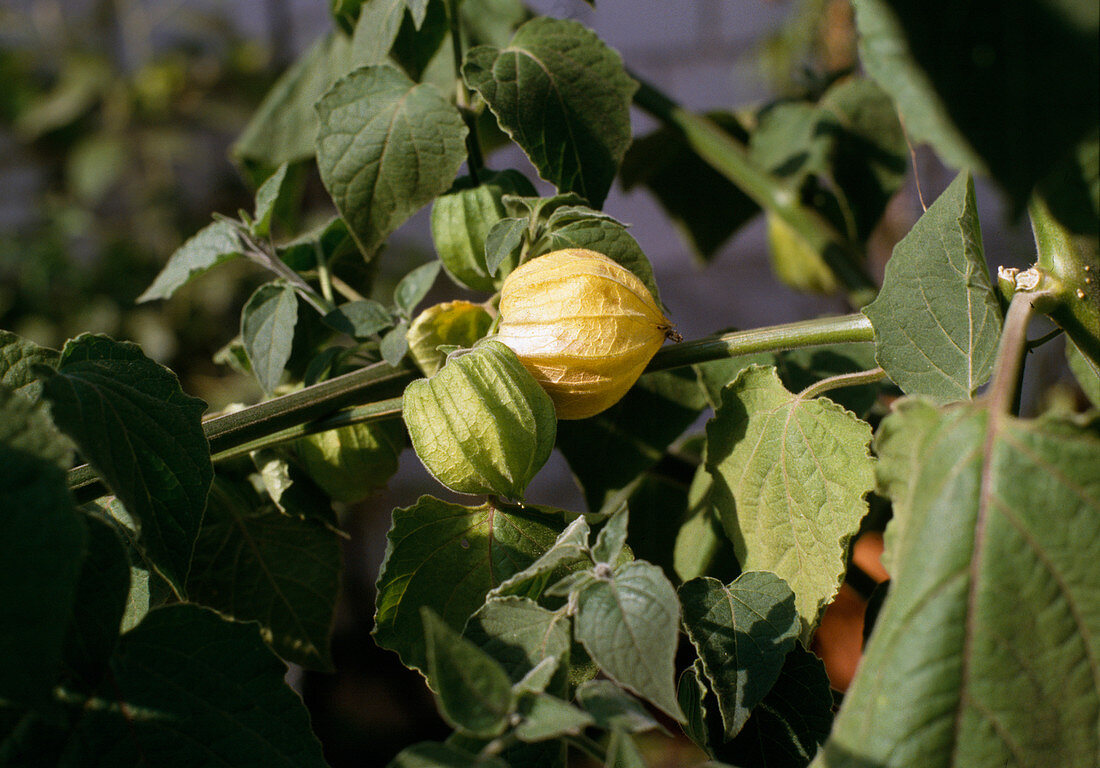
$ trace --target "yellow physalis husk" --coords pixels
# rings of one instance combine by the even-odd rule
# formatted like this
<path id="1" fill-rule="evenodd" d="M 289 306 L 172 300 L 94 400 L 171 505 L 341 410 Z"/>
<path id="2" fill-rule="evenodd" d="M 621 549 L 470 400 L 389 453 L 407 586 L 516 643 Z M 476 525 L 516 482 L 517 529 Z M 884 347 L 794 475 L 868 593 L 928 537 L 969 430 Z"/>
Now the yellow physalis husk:
<path id="1" fill-rule="evenodd" d="M 502 285 L 498 339 L 509 347 L 553 399 L 559 419 L 582 419 L 596 414 L 613 405 L 631 388 L 665 339 L 677 336 L 647 287 L 632 272 L 602 254 L 586 249 L 564 249 L 538 257 L 514 270 Z"/>

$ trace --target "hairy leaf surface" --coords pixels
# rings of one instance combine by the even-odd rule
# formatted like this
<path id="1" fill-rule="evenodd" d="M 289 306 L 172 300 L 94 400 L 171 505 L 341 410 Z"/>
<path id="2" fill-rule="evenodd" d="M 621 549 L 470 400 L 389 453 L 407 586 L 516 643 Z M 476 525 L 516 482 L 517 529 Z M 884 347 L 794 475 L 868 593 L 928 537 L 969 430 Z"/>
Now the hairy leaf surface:
<path id="1" fill-rule="evenodd" d="M 466 82 L 485 99 L 503 129 L 522 147 L 542 177 L 555 185 L 559 191 L 577 192 L 597 208 L 602 205 L 630 141 L 629 105 L 637 84 L 625 73 L 620 56 L 577 22 L 542 17 L 522 25 L 507 48 L 475 47 L 468 52 L 463 72 Z"/>
<path id="2" fill-rule="evenodd" d="M 457 110 L 438 89 L 429 84 L 417 84 L 392 66 L 364 66 L 338 81 L 316 105 L 321 122 L 317 140 L 317 161 L 323 182 L 364 255 L 371 256 L 383 241 L 415 212 L 450 187 L 466 155 L 465 140 L 467 130 Z"/>
<path id="3" fill-rule="evenodd" d="M 62 352 L 57 373 L 44 381 L 44 397 L 50 401 L 54 421 L 77 445 L 83 455 L 130 512 L 140 531 L 139 542 L 150 561 L 181 596 L 185 594 L 185 584 L 213 473 L 208 444 L 200 420 L 206 404 L 184 393 L 174 373 L 146 357 L 136 345 L 86 334 L 69 341 Z"/>
<path id="4" fill-rule="evenodd" d="M 875 328 L 876 358 L 889 377 L 908 394 L 921 394 L 942 402 L 969 399 L 990 375 L 1002 324 L 1000 305 L 992 287 L 984 257 L 972 179 L 964 172 L 944 191 L 895 248 L 887 267 L 883 287 L 877 299 L 863 310 Z"/>
<path id="5" fill-rule="evenodd" d="M 774 369 L 751 366 L 722 391 L 723 400 L 707 427 L 707 467 L 714 479 L 712 498 L 744 570 L 771 570 L 791 585 L 802 624 L 802 640 L 808 641 L 822 607 L 836 594 L 845 571 L 846 545 L 866 511 L 865 494 L 873 488 L 873 464 L 867 450 L 872 434 L 869 426 L 829 400 L 821 398 L 806 400 L 785 390 Z"/>

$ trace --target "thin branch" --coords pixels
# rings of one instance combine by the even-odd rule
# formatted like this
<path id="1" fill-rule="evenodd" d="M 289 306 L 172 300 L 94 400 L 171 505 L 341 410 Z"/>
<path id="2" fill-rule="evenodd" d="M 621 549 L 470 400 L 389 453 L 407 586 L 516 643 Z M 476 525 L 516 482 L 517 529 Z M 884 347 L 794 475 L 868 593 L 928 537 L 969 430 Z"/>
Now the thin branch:
<path id="1" fill-rule="evenodd" d="M 296 289 L 301 297 L 323 316 L 335 309 L 331 301 L 328 301 L 297 273 L 278 257 L 273 247 L 259 242 L 239 223 L 233 222 L 237 227 L 238 237 L 245 246 L 245 256 L 284 279 Z"/>
<path id="2" fill-rule="evenodd" d="M 880 366 L 873 369 L 838 375 L 820 380 L 799 392 L 798 397 L 802 399 L 811 399 L 831 390 L 847 387 L 875 383 L 887 377 L 886 373 Z"/>
<path id="3" fill-rule="evenodd" d="M 365 300 L 366 297 L 336 275 L 330 272 L 330 280 L 333 288 L 349 301 L 358 301 Z"/>
<path id="4" fill-rule="evenodd" d="M 474 185 L 480 184 L 479 176 L 484 167 L 484 163 L 477 126 L 477 116 L 470 107 L 470 94 L 466 86 L 462 73 L 464 57 L 460 13 L 460 0 L 447 0 L 447 11 L 449 19 L 456 81 L 456 104 L 468 129 L 466 141 L 468 155 L 467 160 L 467 170 Z"/>

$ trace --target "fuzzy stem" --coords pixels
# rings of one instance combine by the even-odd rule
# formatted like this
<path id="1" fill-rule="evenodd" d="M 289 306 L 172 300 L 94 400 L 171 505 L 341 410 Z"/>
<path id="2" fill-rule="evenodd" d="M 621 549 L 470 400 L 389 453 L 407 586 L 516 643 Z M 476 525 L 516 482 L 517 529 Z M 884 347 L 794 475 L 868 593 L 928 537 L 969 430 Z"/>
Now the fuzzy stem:
<path id="1" fill-rule="evenodd" d="M 332 282 L 332 277 L 328 262 L 320 242 L 315 242 L 315 254 L 317 262 L 318 274 L 322 295 L 327 302 L 335 306 Z"/>
<path id="2" fill-rule="evenodd" d="M 1025 293 L 1017 293 L 1012 299 L 1001 336 L 990 384 L 987 394 L 990 412 L 993 418 L 998 418 L 1002 415 L 1010 414 L 1014 411 L 1023 368 L 1023 359 L 1027 346 L 1026 332 L 1034 310 L 1031 301 L 1031 297 Z"/>
<path id="3" fill-rule="evenodd" d="M 821 380 L 801 391 L 798 396 L 801 399 L 811 399 L 826 392 L 845 387 L 856 386 L 878 382 L 887 377 L 884 371 L 880 366 L 873 369 L 838 375 Z"/>
<path id="4" fill-rule="evenodd" d="M 239 225 L 237 235 L 245 247 L 245 256 L 284 279 L 295 288 L 299 296 L 309 304 L 322 316 L 327 314 L 335 309 L 333 303 L 327 300 L 320 294 L 295 271 L 279 258 L 272 247 L 262 244 L 255 239 Z"/>

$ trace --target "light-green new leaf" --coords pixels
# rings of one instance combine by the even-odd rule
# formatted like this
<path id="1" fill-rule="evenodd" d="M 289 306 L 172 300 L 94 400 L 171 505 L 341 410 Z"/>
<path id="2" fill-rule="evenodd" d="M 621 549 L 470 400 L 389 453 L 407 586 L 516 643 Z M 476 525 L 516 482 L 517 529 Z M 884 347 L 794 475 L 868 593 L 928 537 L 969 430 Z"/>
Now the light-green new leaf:
<path id="1" fill-rule="evenodd" d="M 1019 420 L 968 405 L 945 412 L 926 431 L 910 485 L 922 491 L 909 497 L 905 534 L 895 543 L 893 583 L 834 729 L 816 766 L 919 765 L 935 768 L 966 765 L 981 768 L 1009 765 L 1091 766 L 1100 752 L 1100 586 L 1096 566 L 1100 558 L 1100 439 L 1095 430 L 1057 419 Z M 905 455 L 891 444 L 906 437 L 896 429 L 880 441 L 888 455 Z"/>
<path id="2" fill-rule="evenodd" d="M 722 391 L 722 402 L 707 426 L 707 467 L 714 479 L 712 499 L 743 569 L 772 571 L 785 580 L 794 592 L 802 626 L 802 641 L 808 642 L 822 608 L 837 593 L 846 568 L 846 545 L 868 508 L 864 496 L 874 487 L 873 461 L 868 452 L 871 427 L 826 398 L 805 399 L 786 390 L 773 368 L 750 366 Z"/>
<path id="3" fill-rule="evenodd" d="M 465 81 L 485 99 L 503 129 L 521 146 L 542 177 L 561 190 L 579 193 L 597 208 L 601 206 L 631 141 L 629 106 L 638 84 L 625 73 L 620 56 L 578 22 L 542 17 L 533 19 L 519 28 L 508 47 L 499 49 L 483 45 L 469 50 L 463 70 Z"/>
<path id="4" fill-rule="evenodd" d="M 579 592 L 575 636 L 602 670 L 615 681 L 650 701 L 674 719 L 684 721 L 677 701 L 674 678 L 680 619 L 680 605 L 674 589 L 659 567 L 643 561 L 635 560 L 591 582 Z"/>
<path id="5" fill-rule="evenodd" d="M 990 375 L 1002 325 L 1001 311 L 984 258 L 972 179 L 964 172 L 946 189 L 895 248 L 886 268 L 883 288 L 876 300 L 863 309 L 875 329 L 876 359 L 889 377 L 908 394 L 921 394 L 941 403 L 969 399 Z"/>
<path id="6" fill-rule="evenodd" d="M 289 165 L 284 162 L 257 190 L 255 197 L 255 206 L 251 230 L 256 237 L 264 238 L 270 235 L 271 223 L 277 207 L 283 194 L 287 179 Z"/>
<path id="7" fill-rule="evenodd" d="M 370 256 L 386 238 L 420 208 L 449 189 L 466 155 L 465 138 L 468 130 L 455 106 L 432 84 L 416 84 L 393 66 L 364 66 L 336 82 L 316 106 L 321 121 L 317 141 L 317 160 L 321 178 L 364 255 Z"/>
<path id="8" fill-rule="evenodd" d="M 148 288 L 135 300 L 139 303 L 169 298 L 183 285 L 218 265 L 241 255 L 242 248 L 238 234 L 233 224 L 225 220 L 218 220 L 205 227 L 181 245 L 170 257 L 167 263 Z"/>
<path id="9" fill-rule="evenodd" d="M 241 336 L 251 368 L 264 391 L 271 394 L 278 385 L 291 354 L 295 327 L 297 323 L 297 296 L 294 288 L 284 283 L 274 282 L 260 286 L 252 295 L 241 312 Z"/>

